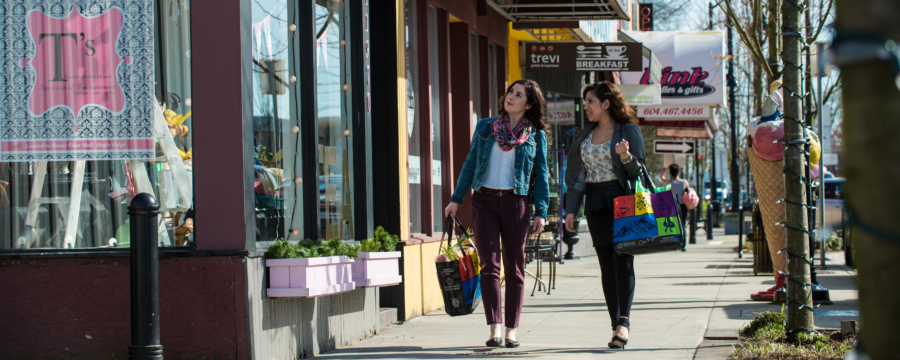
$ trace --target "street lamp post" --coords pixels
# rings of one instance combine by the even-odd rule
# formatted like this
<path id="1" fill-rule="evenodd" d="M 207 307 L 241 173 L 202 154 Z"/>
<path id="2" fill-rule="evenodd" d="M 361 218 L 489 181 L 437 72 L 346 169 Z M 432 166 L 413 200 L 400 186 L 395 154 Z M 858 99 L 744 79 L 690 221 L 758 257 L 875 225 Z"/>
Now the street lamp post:
<path id="1" fill-rule="evenodd" d="M 735 102 L 735 94 L 736 82 L 734 74 L 733 41 L 733 24 L 729 19 L 727 32 L 728 40 L 728 77 L 729 99 L 729 106 L 731 125 L 731 146 L 730 177 L 732 188 L 730 212 L 738 212 L 740 207 L 740 182 L 737 146 L 737 124 Z M 743 221 L 742 218 L 737 221 Z"/>

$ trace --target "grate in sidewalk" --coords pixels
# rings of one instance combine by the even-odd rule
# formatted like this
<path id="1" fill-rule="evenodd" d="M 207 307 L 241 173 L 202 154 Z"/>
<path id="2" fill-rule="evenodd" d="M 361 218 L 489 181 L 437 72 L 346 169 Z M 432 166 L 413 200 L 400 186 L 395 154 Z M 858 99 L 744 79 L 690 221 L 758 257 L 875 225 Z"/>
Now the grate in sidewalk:
<path id="1" fill-rule="evenodd" d="M 484 351 L 474 351 L 470 353 L 458 353 L 454 355 L 459 356 L 491 356 L 495 357 L 504 356 L 516 356 L 531 355 L 527 357 L 533 357 L 536 355 L 532 355 L 527 352 L 518 352 L 502 351 L 498 352 Z"/>
<path id="2" fill-rule="evenodd" d="M 859 310 L 822 310 L 820 311 L 814 311 L 814 316 L 831 317 L 859 317 Z M 773 310 L 775 309 L 758 309 L 756 310 L 741 310 L 741 316 L 750 317 L 754 317 L 766 311 Z"/>
<path id="3" fill-rule="evenodd" d="M 754 275 L 754 271 L 746 271 L 738 270 L 736 271 L 730 271 L 729 270 L 728 275 Z M 834 274 L 834 272 L 832 271 L 826 270 L 824 271 L 817 271 L 817 274 L 821 275 L 823 274 L 827 275 Z M 771 275 L 774 273 L 768 272 L 764 273 L 759 273 L 756 275 Z"/>
<path id="4" fill-rule="evenodd" d="M 748 268 L 752 268 L 752 265 L 734 264 L 711 264 L 706 266 L 706 269 L 727 269 Z"/>
<path id="5" fill-rule="evenodd" d="M 726 285 L 743 284 L 747 284 L 744 282 L 697 282 L 693 283 L 676 283 L 671 285 L 673 285 L 697 286 L 710 285 Z"/>

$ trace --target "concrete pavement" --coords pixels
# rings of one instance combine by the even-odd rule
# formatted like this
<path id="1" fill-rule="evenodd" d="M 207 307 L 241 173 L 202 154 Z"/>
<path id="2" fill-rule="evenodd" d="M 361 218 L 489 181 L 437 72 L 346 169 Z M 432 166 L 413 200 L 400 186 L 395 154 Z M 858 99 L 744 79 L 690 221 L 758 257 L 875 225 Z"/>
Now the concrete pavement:
<path id="1" fill-rule="evenodd" d="M 473 315 L 451 318 L 441 310 L 389 328 L 372 338 L 319 356 L 323 358 L 348 359 L 446 359 L 470 356 L 477 358 L 499 356 L 539 357 L 550 359 L 576 359 L 597 357 L 640 359 L 675 359 L 726 358 L 731 352 L 728 340 L 734 339 L 739 328 L 749 322 L 756 312 L 768 309 L 781 310 L 781 305 L 750 301 L 749 294 L 769 287 L 774 283 L 771 274 L 752 276 L 752 254 L 739 259 L 733 250 L 737 245 L 737 237 L 720 235 L 712 241 L 698 239 L 698 245 L 688 245 L 688 252 L 670 252 L 635 257 L 636 288 L 629 345 L 623 350 L 611 350 L 606 345 L 612 335 L 601 286 L 599 265 L 595 256 L 569 261 L 558 267 L 557 285 L 550 295 L 539 293 L 529 296 L 533 279 L 527 278 L 525 303 L 518 333 L 522 346 L 515 349 L 490 349 L 483 345 L 489 334 L 481 308 Z M 842 265 L 843 253 L 829 253 L 829 268 L 820 277 L 820 282 L 830 289 L 835 306 L 822 306 L 819 311 L 832 311 L 816 318 L 816 327 L 839 328 L 840 320 L 859 319 L 837 310 L 856 310 L 855 272 Z"/>

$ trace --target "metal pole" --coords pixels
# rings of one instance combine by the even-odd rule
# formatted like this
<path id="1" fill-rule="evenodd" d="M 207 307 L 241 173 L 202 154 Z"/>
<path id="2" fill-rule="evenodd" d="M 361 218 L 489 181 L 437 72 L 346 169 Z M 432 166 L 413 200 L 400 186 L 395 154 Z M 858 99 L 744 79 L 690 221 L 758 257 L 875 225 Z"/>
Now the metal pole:
<path id="1" fill-rule="evenodd" d="M 822 77 L 824 76 L 826 64 L 824 54 L 824 42 L 817 43 L 818 79 L 818 91 L 819 95 L 818 110 L 818 127 L 819 139 L 823 143 L 819 145 L 821 149 L 825 149 L 824 143 L 825 139 L 823 124 L 825 110 L 822 83 Z M 820 155 L 818 164 L 819 168 L 819 221 L 820 227 L 822 255 L 820 261 L 820 268 L 826 270 L 825 226 L 824 187 L 824 177 L 825 173 L 824 162 L 824 151 Z"/>
<path id="2" fill-rule="evenodd" d="M 740 182 L 737 145 L 737 129 L 736 106 L 735 104 L 736 98 L 735 92 L 736 84 L 734 68 L 733 47 L 733 24 L 729 19 L 727 32 L 728 40 L 728 53 L 729 57 L 728 64 L 729 109 L 731 124 L 731 147 L 730 176 L 732 188 L 731 203 L 730 212 L 738 212 L 740 208 Z"/>
<path id="3" fill-rule="evenodd" d="M 130 223 L 131 255 L 130 280 L 131 284 L 131 344 L 129 348 L 129 359 L 147 360 L 152 359 L 163 359 L 163 348 L 160 343 L 158 273 L 158 223 L 159 207 L 156 200 L 152 195 L 145 193 L 139 193 L 133 199 L 129 207 Z"/>
<path id="4" fill-rule="evenodd" d="M 696 244 L 697 219 L 698 213 L 696 206 L 695 208 L 690 210 L 691 221 L 690 222 L 690 227 L 689 244 Z M 699 155 L 698 143 L 696 139 L 694 139 L 694 146 L 695 154 L 693 155 L 694 173 L 695 179 L 699 171 L 699 164 L 698 153 Z M 690 176 L 686 179 L 690 184 Z M 698 191 L 699 188 L 696 188 L 695 191 Z"/>
<path id="5" fill-rule="evenodd" d="M 717 194 L 716 163 L 716 154 L 715 133 L 711 139 L 711 157 L 710 180 L 710 198 L 709 202 L 712 206 L 713 211 L 707 213 L 707 222 L 712 221 L 713 226 L 709 227 L 709 229 L 718 225 L 719 225 L 718 212 L 720 208 L 720 203 L 716 200 L 718 199 Z M 709 6 L 709 30 L 713 30 L 713 5 L 710 1 Z"/>

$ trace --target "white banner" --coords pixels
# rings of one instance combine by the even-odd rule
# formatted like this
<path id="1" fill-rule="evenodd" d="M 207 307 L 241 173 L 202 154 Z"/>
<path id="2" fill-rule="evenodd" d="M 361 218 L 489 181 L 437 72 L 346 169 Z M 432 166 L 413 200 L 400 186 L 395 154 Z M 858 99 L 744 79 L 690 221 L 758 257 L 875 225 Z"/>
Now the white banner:
<path id="1" fill-rule="evenodd" d="M 629 105 L 661 105 L 661 85 L 657 84 L 637 85 L 624 85 L 616 85 L 622 93 L 624 98 Z"/>
<path id="2" fill-rule="evenodd" d="M 710 107 L 705 105 L 687 106 L 662 105 L 660 106 L 637 106 L 637 116 L 648 121 L 659 120 L 657 121 L 668 120 L 707 120 L 711 119 L 711 114 Z"/>
<path id="3" fill-rule="evenodd" d="M 702 105 L 725 106 L 725 69 L 723 60 L 725 52 L 724 31 L 696 31 L 692 32 L 672 31 L 655 31 L 641 32 L 625 31 L 625 33 L 651 50 L 660 62 L 662 69 L 660 80 L 661 86 L 661 105 Z M 643 62 L 644 72 L 621 72 L 622 84 L 649 84 L 649 61 L 644 57 Z"/>
<path id="4" fill-rule="evenodd" d="M 0 98 L 4 101 L 0 111 L 0 162 L 96 160 L 148 160 L 156 157 L 154 135 L 154 79 L 153 58 L 154 22 L 153 13 L 142 10 L 152 8 L 153 0 L 111 0 L 95 5 L 62 5 L 55 1 L 19 1 L 0 17 L 0 27 L 5 29 L 0 45 L 3 66 L 0 70 Z"/>

